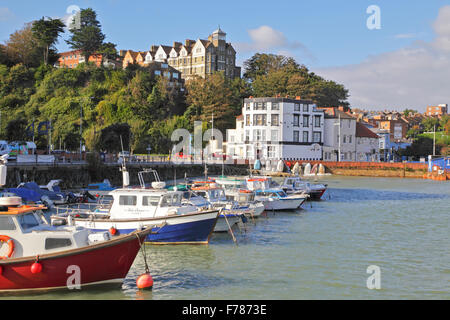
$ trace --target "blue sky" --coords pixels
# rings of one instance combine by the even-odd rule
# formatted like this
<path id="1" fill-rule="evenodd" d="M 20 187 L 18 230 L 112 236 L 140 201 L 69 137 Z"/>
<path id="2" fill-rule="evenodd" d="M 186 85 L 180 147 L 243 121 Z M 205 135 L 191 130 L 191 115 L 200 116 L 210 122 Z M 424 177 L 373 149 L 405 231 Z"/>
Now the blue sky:
<path id="1" fill-rule="evenodd" d="M 231 42 L 238 50 L 238 65 L 257 52 L 268 52 L 293 56 L 299 62 L 320 74 L 336 76 L 335 68 L 351 68 L 386 54 L 413 47 L 420 43 L 431 43 L 436 37 L 436 32 L 433 26 L 438 16 L 439 10 L 449 4 L 444 1 L 370 0 L 312 1 L 290 0 L 268 1 L 262 0 L 194 1 L 130 1 L 116 0 L 24 1 L 18 0 L 12 1 L 0 0 L 0 42 L 6 41 L 11 33 L 23 27 L 24 23 L 44 16 L 61 17 L 67 15 L 66 9 L 72 4 L 82 8 L 91 7 L 96 11 L 108 41 L 116 43 L 118 49 L 148 50 L 151 44 L 170 44 L 174 41 L 183 41 L 187 38 L 193 39 L 206 38 L 219 25 L 227 34 L 227 41 Z M 369 30 L 366 25 L 366 21 L 369 16 L 366 12 L 368 5 L 379 5 L 381 12 L 381 30 Z M 375 105 L 381 102 L 374 99 L 367 100 L 361 99 L 354 102 L 358 105 Z M 69 49 L 62 38 L 57 46 L 60 51 Z M 344 83 L 350 90 L 352 95 L 352 83 Z M 410 105 L 414 100 L 408 100 L 405 105 Z"/>

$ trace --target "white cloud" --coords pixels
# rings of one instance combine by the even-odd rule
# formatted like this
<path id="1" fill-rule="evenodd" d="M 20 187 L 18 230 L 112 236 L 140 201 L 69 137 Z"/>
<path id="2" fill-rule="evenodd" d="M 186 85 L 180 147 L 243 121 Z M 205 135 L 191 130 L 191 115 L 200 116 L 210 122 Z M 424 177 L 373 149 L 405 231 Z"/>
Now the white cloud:
<path id="1" fill-rule="evenodd" d="M 10 8 L 4 7 L 0 7 L 0 22 L 6 22 L 14 18 L 14 14 L 8 9 Z"/>
<path id="2" fill-rule="evenodd" d="M 293 51 L 299 51 L 301 55 L 311 60 L 315 60 L 315 58 L 305 45 L 298 41 L 289 41 L 282 32 L 274 29 L 266 25 L 264 25 L 254 29 L 247 30 L 252 42 L 247 42 L 233 43 L 238 52 L 243 53 L 264 52 L 268 52 L 290 56 L 294 56 Z"/>
<path id="3" fill-rule="evenodd" d="M 341 83 L 349 90 L 350 96 L 349 100 L 352 106 L 370 109 L 402 109 L 408 107 L 412 107 L 418 110 L 424 110 L 427 105 L 433 105 L 443 103 L 450 103 L 450 5 L 440 8 L 438 16 L 433 25 L 436 36 L 432 42 L 417 41 L 412 45 L 402 49 L 369 57 L 364 61 L 358 64 L 339 67 L 317 69 L 317 73 L 324 77 Z"/>

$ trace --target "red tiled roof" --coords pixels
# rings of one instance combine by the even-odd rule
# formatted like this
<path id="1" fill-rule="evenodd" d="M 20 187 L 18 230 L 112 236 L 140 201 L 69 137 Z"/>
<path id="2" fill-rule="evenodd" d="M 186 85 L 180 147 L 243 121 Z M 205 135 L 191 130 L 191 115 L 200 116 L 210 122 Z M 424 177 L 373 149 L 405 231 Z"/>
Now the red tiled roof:
<path id="1" fill-rule="evenodd" d="M 374 138 L 378 138 L 380 137 L 364 125 L 358 122 L 356 124 L 356 137 L 361 137 Z"/>

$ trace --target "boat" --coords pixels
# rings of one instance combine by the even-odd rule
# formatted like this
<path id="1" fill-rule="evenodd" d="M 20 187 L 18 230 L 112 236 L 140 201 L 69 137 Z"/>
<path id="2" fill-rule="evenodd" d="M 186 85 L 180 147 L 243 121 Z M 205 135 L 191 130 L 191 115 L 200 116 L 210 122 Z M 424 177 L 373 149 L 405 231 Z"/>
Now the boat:
<path id="1" fill-rule="evenodd" d="M 82 191 L 86 191 L 91 195 L 95 197 L 105 196 L 109 194 L 109 192 L 114 190 L 118 188 L 114 187 L 113 187 L 108 179 L 104 179 L 104 181 L 99 183 L 91 183 L 87 185 L 89 186 Z"/>
<path id="2" fill-rule="evenodd" d="M 40 187 L 37 183 L 33 182 L 24 182 L 19 184 L 16 188 L 9 188 L 5 189 L 8 193 L 13 193 L 20 197 L 27 203 L 44 203 L 47 207 L 51 207 L 54 205 L 66 204 L 69 198 L 68 194 L 60 191 L 55 191 Z"/>
<path id="3" fill-rule="evenodd" d="M 193 187 L 191 189 L 191 194 L 189 198 L 184 200 L 186 203 L 194 205 L 198 207 L 210 207 L 220 209 L 220 215 L 214 230 L 216 232 L 226 232 L 231 228 L 241 222 L 246 222 L 246 215 L 254 216 L 255 210 L 248 205 L 241 205 L 237 202 L 227 200 L 223 189 L 211 184 L 206 184 L 208 185 Z"/>
<path id="4" fill-rule="evenodd" d="M 280 187 L 288 194 L 300 194 L 307 193 L 310 200 L 320 200 L 327 189 L 327 184 L 313 184 L 307 181 L 303 180 L 298 176 L 296 177 L 287 177 L 281 185 Z"/>
<path id="5" fill-rule="evenodd" d="M 113 236 L 108 232 L 95 233 L 88 229 L 74 226 L 70 223 L 65 226 L 56 226 L 49 224 L 45 219 L 42 211 L 46 208 L 42 205 L 24 205 L 20 197 L 3 194 L 0 198 L 0 240 L 3 244 L 0 248 L 0 294 L 17 294 L 46 291 L 60 289 L 80 289 L 87 286 L 108 284 L 121 285 L 141 247 L 142 242 L 151 231 L 150 227 L 140 230 L 128 235 Z M 0 185 L 4 185 L 6 171 L 6 167 L 3 163 L 0 167 Z"/>
<path id="6" fill-rule="evenodd" d="M 208 244 L 219 215 L 219 209 L 205 209 L 192 205 L 188 206 L 182 203 L 183 191 L 170 191 L 164 188 L 165 184 L 160 181 L 156 173 L 157 181 L 152 182 L 150 189 L 144 184 L 142 174 L 155 171 L 150 169 L 139 172 L 139 178 L 141 182 L 141 188 L 128 187 L 115 189 L 108 194 L 113 197 L 109 209 L 94 207 L 88 209 L 69 208 L 58 208 L 56 215 L 51 217 L 52 221 L 60 221 L 57 223 L 66 223 L 70 216 L 76 225 L 97 231 L 101 231 L 113 229 L 117 234 L 126 234 L 140 228 L 144 225 L 154 225 L 152 233 L 147 236 L 145 242 L 156 244 Z"/>
<path id="7" fill-rule="evenodd" d="M 265 210 L 269 210 L 273 211 L 278 210 L 293 210 L 301 208 L 301 205 L 305 202 L 308 197 L 308 194 L 299 194 L 287 195 L 284 190 L 278 187 L 276 183 L 270 177 L 264 176 L 259 177 L 248 177 L 246 180 L 248 189 L 255 192 L 255 200 L 260 201 L 264 204 Z"/>

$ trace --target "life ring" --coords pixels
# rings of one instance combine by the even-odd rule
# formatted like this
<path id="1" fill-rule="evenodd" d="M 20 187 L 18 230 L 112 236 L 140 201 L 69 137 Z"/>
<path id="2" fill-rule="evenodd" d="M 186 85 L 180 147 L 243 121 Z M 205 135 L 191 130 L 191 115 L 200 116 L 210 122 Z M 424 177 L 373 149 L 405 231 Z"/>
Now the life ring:
<path id="1" fill-rule="evenodd" d="M 4 235 L 0 235 L 0 242 L 4 242 L 8 243 L 9 248 L 8 252 L 6 256 L 0 256 L 0 260 L 4 259 L 9 258 L 11 257 L 14 251 L 14 243 L 13 239 L 12 239 L 8 236 Z"/>
<path id="2" fill-rule="evenodd" d="M 252 191 L 250 190 L 242 189 L 238 190 L 241 192 L 239 193 L 252 193 Z"/>

